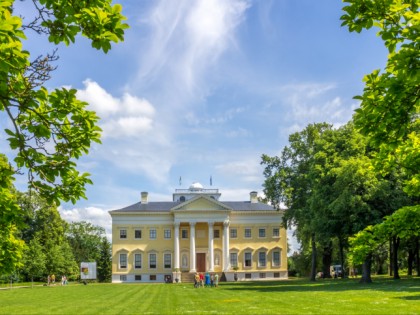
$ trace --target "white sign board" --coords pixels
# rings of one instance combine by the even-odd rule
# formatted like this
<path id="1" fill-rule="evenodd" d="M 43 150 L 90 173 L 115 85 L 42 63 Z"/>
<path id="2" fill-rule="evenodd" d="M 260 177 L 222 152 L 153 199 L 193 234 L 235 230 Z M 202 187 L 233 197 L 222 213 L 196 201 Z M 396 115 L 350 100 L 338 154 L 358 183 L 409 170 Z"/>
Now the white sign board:
<path id="1" fill-rule="evenodd" d="M 80 271 L 81 275 L 81 279 L 84 280 L 92 279 L 96 279 L 96 262 L 81 262 L 81 266 Z"/>

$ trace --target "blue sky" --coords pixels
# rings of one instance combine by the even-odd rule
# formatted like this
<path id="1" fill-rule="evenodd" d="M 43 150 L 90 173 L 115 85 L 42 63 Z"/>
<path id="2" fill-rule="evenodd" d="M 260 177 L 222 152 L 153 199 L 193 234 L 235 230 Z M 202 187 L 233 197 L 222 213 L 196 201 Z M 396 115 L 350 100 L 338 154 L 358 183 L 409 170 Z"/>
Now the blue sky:
<path id="1" fill-rule="evenodd" d="M 91 108 L 99 114 L 103 131 L 102 145 L 95 145 L 88 156 L 79 160 L 80 170 L 91 173 L 94 185 L 87 188 L 88 200 L 82 200 L 75 205 L 63 204 L 59 209 L 66 220 L 88 220 L 110 229 L 111 220 L 107 211 L 132 204 L 140 200 L 140 191 L 148 191 L 150 201 L 170 200 L 175 188 L 187 188 L 194 180 L 209 188 L 211 175 L 214 188 L 219 188 L 222 195 L 221 200 L 248 200 L 250 191 L 255 190 L 262 194 L 263 175 L 259 160 L 262 154 L 277 155 L 287 143 L 288 135 L 302 129 L 309 123 L 325 121 L 339 126 L 347 122 L 358 104 L 352 97 L 362 92 L 364 75 L 385 65 L 387 52 L 373 30 L 362 34 L 350 33 L 339 25 L 343 2 L 330 0 L 159 0 L 120 0 L 131 28 L 127 30 L 124 42 L 117 45 L 107 54 L 92 49 L 89 42 L 81 37 L 70 47 L 60 46 L 58 67 L 48 87 L 70 86 L 77 89 L 80 98 L 89 102 Z M 53 50 L 46 39 L 32 35 L 25 44 L 34 56 Z M 20 12 L 27 16 L 30 2 L 18 3 Z M 2 151 L 7 151 L 3 133 L 0 137 Z M 21 185 L 25 178 L 17 178 L 17 187 Z"/>

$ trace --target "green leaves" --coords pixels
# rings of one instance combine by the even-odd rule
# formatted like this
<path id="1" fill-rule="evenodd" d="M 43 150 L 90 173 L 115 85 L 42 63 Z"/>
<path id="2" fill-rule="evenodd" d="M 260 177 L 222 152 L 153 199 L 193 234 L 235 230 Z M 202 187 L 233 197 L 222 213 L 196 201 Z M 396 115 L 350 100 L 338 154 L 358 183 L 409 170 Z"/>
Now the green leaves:
<path id="1" fill-rule="evenodd" d="M 355 31 L 359 32 L 363 29 L 368 29 L 373 25 L 379 29 L 378 36 L 381 36 L 385 46 L 390 52 L 386 68 L 380 73 L 378 69 L 363 78 L 366 84 L 362 95 L 354 98 L 361 101 L 360 108 L 356 110 L 354 117 L 355 125 L 364 135 L 368 136 L 372 145 L 379 150 L 376 163 L 378 170 L 383 171 L 402 166 L 412 178 L 406 182 L 406 191 L 414 195 L 420 195 L 419 175 L 420 161 L 416 156 L 420 156 L 420 148 L 419 144 L 420 130 L 418 126 L 420 122 L 420 23 L 419 1 L 410 0 L 388 0 L 384 1 L 362 0 L 345 0 L 349 5 L 343 9 L 346 13 L 341 17 L 343 21 L 342 25 L 348 26 L 350 32 Z"/>

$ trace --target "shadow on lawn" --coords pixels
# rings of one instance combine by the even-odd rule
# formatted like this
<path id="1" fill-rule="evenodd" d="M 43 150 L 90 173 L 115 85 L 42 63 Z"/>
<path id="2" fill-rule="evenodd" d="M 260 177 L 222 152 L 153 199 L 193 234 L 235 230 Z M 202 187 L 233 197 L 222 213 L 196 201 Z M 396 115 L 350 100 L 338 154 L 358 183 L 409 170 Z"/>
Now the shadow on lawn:
<path id="1" fill-rule="evenodd" d="M 370 284 L 365 284 L 359 283 L 359 279 L 336 279 L 332 280 L 328 279 L 318 280 L 316 282 L 312 282 L 299 280 L 293 280 L 258 282 L 243 282 L 231 284 L 226 284 L 225 290 L 239 291 L 243 290 L 250 291 L 254 290 L 260 292 L 289 292 L 293 291 L 302 292 L 306 291 L 311 292 L 317 291 L 336 292 L 354 290 L 363 290 L 386 291 L 390 292 L 394 291 L 403 292 L 418 292 L 420 283 L 420 278 L 403 279 L 397 280 L 380 278 L 380 280 L 374 280 L 374 282 Z M 406 299 L 419 299 L 412 296 L 407 296 Z"/>
<path id="2" fill-rule="evenodd" d="M 416 295 L 418 296 L 410 296 L 396 297 L 396 298 L 404 300 L 419 300 L 420 302 L 420 295 Z"/>

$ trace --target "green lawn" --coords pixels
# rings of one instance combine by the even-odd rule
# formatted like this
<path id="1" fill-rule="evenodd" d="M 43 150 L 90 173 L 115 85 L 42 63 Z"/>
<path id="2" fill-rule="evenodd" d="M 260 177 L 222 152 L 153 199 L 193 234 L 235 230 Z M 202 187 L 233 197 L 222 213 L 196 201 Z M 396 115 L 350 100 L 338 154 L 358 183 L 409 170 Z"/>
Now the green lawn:
<path id="1" fill-rule="evenodd" d="M 58 286 L 0 290 L 0 314 L 150 314 L 301 314 L 420 314 L 420 278 L 396 280 L 379 278 L 369 285 L 362 285 L 352 279 L 323 280 L 312 283 L 302 280 L 294 280 L 271 282 L 223 283 L 217 288 L 194 289 L 192 284 L 91 284 L 87 285 L 73 284 L 64 287 Z"/>

